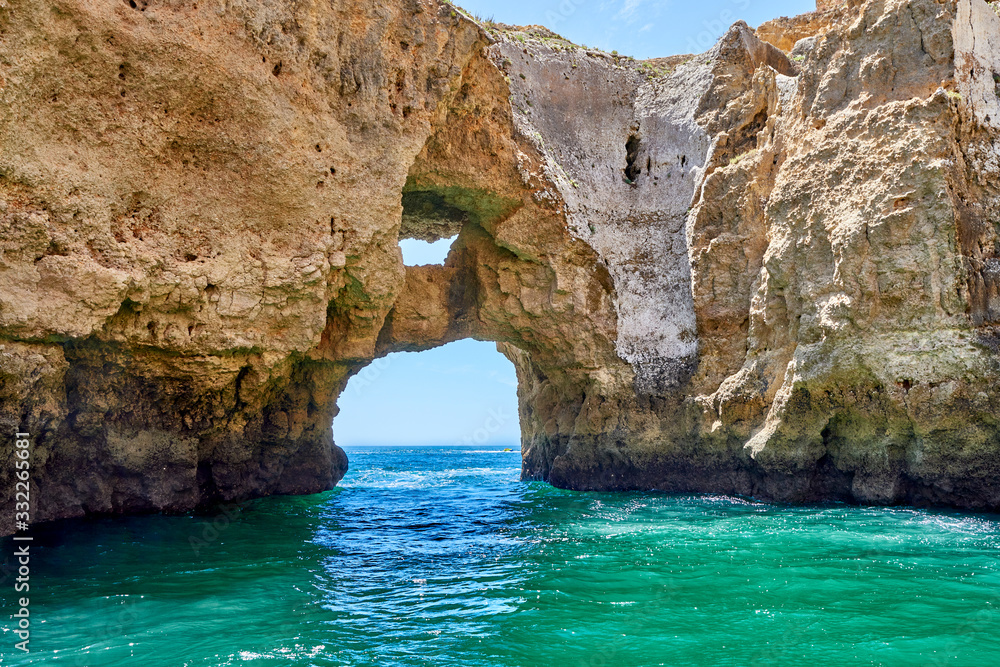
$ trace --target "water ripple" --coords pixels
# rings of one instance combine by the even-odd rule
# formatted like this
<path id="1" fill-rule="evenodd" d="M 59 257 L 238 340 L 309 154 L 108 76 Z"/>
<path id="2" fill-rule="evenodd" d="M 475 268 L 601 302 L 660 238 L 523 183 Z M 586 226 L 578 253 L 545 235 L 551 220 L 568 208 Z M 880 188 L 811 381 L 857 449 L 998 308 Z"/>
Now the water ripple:
<path id="1" fill-rule="evenodd" d="M 367 448 L 350 451 L 351 470 L 338 489 L 318 496 L 256 500 L 219 516 L 154 517 L 62 523 L 39 532 L 32 576 L 45 584 L 32 592 L 33 650 L 29 656 L 13 654 L 9 627 L 1 635 L 4 664 L 189 666 L 250 665 L 432 665 L 436 666 L 625 665 L 914 665 L 994 665 L 1000 649 L 1000 522 L 992 516 L 895 508 L 785 507 L 732 497 L 573 493 L 519 480 L 518 457 L 498 450 L 447 448 Z M 8 586 L 0 595 L 9 607 L 15 594 Z"/>

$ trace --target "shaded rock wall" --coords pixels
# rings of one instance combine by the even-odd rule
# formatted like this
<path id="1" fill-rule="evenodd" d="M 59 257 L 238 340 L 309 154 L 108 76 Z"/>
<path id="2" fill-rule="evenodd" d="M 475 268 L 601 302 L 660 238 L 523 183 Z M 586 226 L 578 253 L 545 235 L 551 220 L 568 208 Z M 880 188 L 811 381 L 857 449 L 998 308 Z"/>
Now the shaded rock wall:
<path id="1" fill-rule="evenodd" d="M 382 6 L 351 2 L 95 3 L 67 0 L 42 5 L 14 0 L 0 10 L 0 417 L 7 431 L 29 431 L 35 440 L 36 521 L 96 513 L 183 510 L 216 500 L 322 490 L 338 482 L 348 463 L 330 434 L 337 398 L 350 376 L 378 356 L 471 337 L 495 341 L 518 369 L 524 476 L 578 489 L 647 489 L 740 493 L 791 501 L 830 499 L 1000 508 L 1000 213 L 996 182 L 1000 20 L 982 0 L 871 0 L 753 29 L 738 22 L 708 54 L 643 62 L 580 48 L 544 29 L 477 24 L 453 7 L 428 0 L 403 0 Z M 444 266 L 403 267 L 399 238 L 439 238 L 460 234 Z"/>

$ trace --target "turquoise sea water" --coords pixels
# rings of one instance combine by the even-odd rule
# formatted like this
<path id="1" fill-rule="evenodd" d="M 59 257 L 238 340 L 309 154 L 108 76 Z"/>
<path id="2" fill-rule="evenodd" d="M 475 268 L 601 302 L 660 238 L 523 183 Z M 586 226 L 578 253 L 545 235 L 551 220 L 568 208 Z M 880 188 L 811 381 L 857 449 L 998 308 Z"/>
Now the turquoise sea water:
<path id="1" fill-rule="evenodd" d="M 273 666 L 348 665 L 588 665 L 1000 665 L 1000 517 L 905 509 L 775 506 L 735 498 L 565 492 L 541 483 L 520 483 L 518 452 L 451 448 L 349 448 L 352 469 L 338 489 L 317 496 L 258 500 L 228 509 L 227 514 L 70 522 L 35 530 L 31 578 L 32 653 L 17 654 L 9 622 L 0 637 L 3 665 Z M 12 613 L 15 596 L 9 579 L 0 590 L 6 613 Z"/>

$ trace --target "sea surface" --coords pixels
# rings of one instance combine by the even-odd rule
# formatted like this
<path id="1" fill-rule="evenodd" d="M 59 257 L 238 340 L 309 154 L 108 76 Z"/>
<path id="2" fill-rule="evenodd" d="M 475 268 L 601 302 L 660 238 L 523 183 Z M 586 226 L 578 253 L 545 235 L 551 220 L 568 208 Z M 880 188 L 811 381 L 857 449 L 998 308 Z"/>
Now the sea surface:
<path id="1" fill-rule="evenodd" d="M 15 652 L 9 617 L 17 597 L 9 574 L 0 588 L 6 624 L 0 636 L 1 665 L 192 666 L 432 665 L 437 666 L 840 665 L 1000 665 L 1000 517 L 953 512 L 843 506 L 788 507 L 731 497 L 566 492 L 544 484 L 519 482 L 519 454 L 496 447 L 349 447 L 351 470 L 337 489 L 321 495 L 253 500 L 216 514 L 63 522 L 33 529 L 30 654 Z M 13 542 L 2 542 L 8 562 Z"/>

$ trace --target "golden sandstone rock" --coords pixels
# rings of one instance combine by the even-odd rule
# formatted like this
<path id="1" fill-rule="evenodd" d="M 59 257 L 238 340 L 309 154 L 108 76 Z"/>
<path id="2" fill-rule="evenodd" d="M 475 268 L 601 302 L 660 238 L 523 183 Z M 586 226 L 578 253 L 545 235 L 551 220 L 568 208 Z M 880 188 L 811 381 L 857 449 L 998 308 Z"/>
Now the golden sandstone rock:
<path id="1" fill-rule="evenodd" d="M 737 493 L 795 502 L 829 499 L 1000 509 L 1000 78 L 1000 20 L 983 0 L 854 0 L 753 30 L 738 22 L 708 54 L 643 62 L 574 46 L 548 30 L 481 24 L 437 0 L 367 2 L 4 0 L 0 16 L 0 423 L 34 437 L 35 521 L 100 513 L 184 510 L 213 501 L 328 489 L 343 476 L 348 462 L 330 433 L 338 395 L 351 375 L 391 351 L 424 349 L 465 337 L 494 341 L 518 368 L 524 476 L 575 489 L 651 489 Z M 432 239 L 460 234 L 444 267 L 403 267 L 399 238 Z M 12 469 L 2 468 L 0 513 L 13 514 Z"/>

